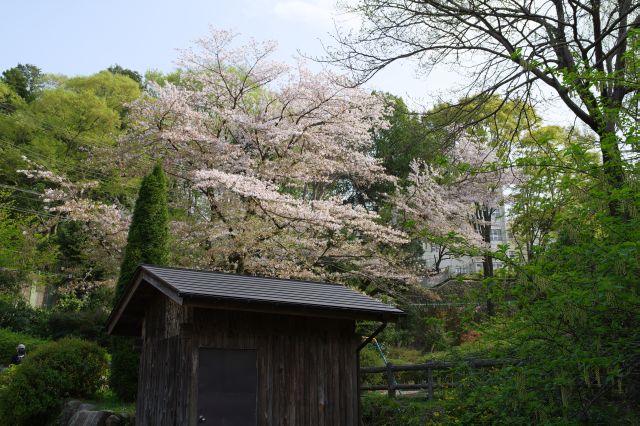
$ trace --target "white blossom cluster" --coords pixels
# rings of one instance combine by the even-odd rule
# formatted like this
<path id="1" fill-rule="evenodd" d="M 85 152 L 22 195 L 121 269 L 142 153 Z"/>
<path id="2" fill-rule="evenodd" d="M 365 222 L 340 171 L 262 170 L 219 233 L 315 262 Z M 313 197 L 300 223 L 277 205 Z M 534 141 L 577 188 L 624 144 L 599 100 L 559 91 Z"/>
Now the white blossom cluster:
<path id="1" fill-rule="evenodd" d="M 42 194 L 41 198 L 50 217 L 51 221 L 70 220 L 84 223 L 98 243 L 103 245 L 118 253 L 124 244 L 129 224 L 129 217 L 117 206 L 113 204 L 106 204 L 90 199 L 87 195 L 87 190 L 96 187 L 98 183 L 94 181 L 80 182 L 73 182 L 65 177 L 45 169 L 32 161 L 24 158 L 34 169 L 17 171 L 32 179 L 45 181 L 56 186 L 52 188 L 46 188 Z"/>
<path id="2" fill-rule="evenodd" d="M 283 276 L 323 276 L 330 262 L 333 268 L 350 261 L 355 271 L 370 268 L 374 275 L 394 275 L 394 268 L 379 257 L 378 245 L 399 245 L 408 241 L 403 233 L 381 224 L 376 214 L 344 202 L 354 187 L 365 188 L 375 183 L 394 180 L 372 155 L 371 129 L 387 127 L 382 99 L 350 84 L 345 78 L 328 72 L 313 73 L 302 64 L 292 67 L 270 60 L 275 44 L 254 42 L 236 48 L 236 34 L 213 30 L 209 36 L 197 41 L 194 48 L 183 51 L 178 62 L 182 70 L 180 84 L 152 85 L 147 95 L 130 107 L 134 131 L 123 143 L 123 152 L 133 152 L 135 146 L 162 159 L 168 172 L 183 179 L 202 194 L 200 208 L 207 223 L 206 233 L 201 228 L 184 239 L 200 246 L 204 237 L 214 247 L 210 266 Z"/>
<path id="3" fill-rule="evenodd" d="M 432 168 L 422 162 L 414 161 L 411 165 L 411 172 L 408 178 L 410 185 L 405 194 L 397 197 L 396 201 L 399 207 L 413 216 L 419 218 L 430 234 L 437 236 L 458 235 L 474 246 L 485 247 L 486 243 L 479 232 L 482 226 L 490 226 L 491 222 L 482 218 L 478 211 L 496 209 L 506 201 L 505 189 L 519 178 L 516 170 L 501 165 L 494 147 L 479 139 L 473 139 L 462 134 L 447 154 L 450 163 L 446 167 Z"/>

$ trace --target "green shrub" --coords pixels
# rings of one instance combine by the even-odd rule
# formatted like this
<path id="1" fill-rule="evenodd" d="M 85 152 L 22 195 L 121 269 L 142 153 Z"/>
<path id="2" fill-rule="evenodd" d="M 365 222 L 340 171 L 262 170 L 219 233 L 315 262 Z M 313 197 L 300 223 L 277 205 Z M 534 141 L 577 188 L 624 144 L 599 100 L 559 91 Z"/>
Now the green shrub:
<path id="1" fill-rule="evenodd" d="M 428 423 L 430 419 L 438 419 L 443 411 L 436 403 L 427 400 L 423 398 L 411 398 L 407 397 L 389 398 L 385 394 L 375 393 L 363 394 L 361 401 L 361 407 L 362 421 L 365 426 L 422 426 Z"/>
<path id="2" fill-rule="evenodd" d="M 377 367 L 384 366 L 384 363 L 380 355 L 374 345 L 372 343 L 365 346 L 360 352 L 360 367 Z M 360 376 L 363 384 L 375 385 L 386 384 L 387 382 L 385 373 L 376 373 L 372 374 L 364 374 Z"/>
<path id="3" fill-rule="evenodd" d="M 17 332 L 27 333 L 31 335 L 44 336 L 46 335 L 47 312 L 45 310 L 34 308 L 25 301 L 20 295 L 6 294 L 0 294 L 0 328 L 5 328 Z"/>
<path id="4" fill-rule="evenodd" d="M 67 338 L 59 341 L 44 344 L 38 350 L 26 357 L 21 365 L 11 368 L 3 374 L 0 380 L 0 425 L 44 425 L 50 423 L 59 414 L 64 398 L 85 398 L 93 396 L 104 383 L 107 367 L 107 352 L 94 343 L 72 338 Z"/>
<path id="5" fill-rule="evenodd" d="M 85 310 L 73 312 L 55 311 L 50 314 L 48 321 L 49 336 L 53 339 L 59 339 L 65 337 L 76 337 L 96 342 L 106 348 L 109 344 L 109 337 L 106 333 L 105 324 L 108 317 L 108 313 L 102 309 L 97 309 L 93 310 Z"/>
<path id="6" fill-rule="evenodd" d="M 21 343 L 26 345 L 27 357 L 30 357 L 32 352 L 36 350 L 41 346 L 46 343 L 46 341 L 21 333 L 17 333 L 12 331 L 0 328 L 0 365 L 9 365 L 11 358 L 16 352 L 17 345 Z"/>
<path id="7" fill-rule="evenodd" d="M 135 338 L 118 336 L 113 339 L 111 347 L 112 354 L 111 367 L 111 372 L 109 384 L 119 399 L 125 402 L 134 402 L 137 394 L 139 355 L 134 349 Z"/>

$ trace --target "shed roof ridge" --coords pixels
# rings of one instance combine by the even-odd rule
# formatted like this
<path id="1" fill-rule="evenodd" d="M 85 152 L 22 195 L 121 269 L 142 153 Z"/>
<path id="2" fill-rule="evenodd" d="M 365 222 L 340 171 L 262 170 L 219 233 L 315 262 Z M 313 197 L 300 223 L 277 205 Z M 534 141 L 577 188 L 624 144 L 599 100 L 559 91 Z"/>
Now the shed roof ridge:
<path id="1" fill-rule="evenodd" d="M 362 311 L 381 312 L 403 312 L 396 307 L 379 302 L 374 306 L 367 306 L 365 305 L 346 302 L 347 303 L 336 303 L 334 304 L 322 303 L 316 300 L 310 301 L 307 300 L 305 303 L 297 302 L 292 299 L 274 299 L 258 297 L 254 298 L 248 297 L 228 295 L 213 295 L 198 293 L 184 292 L 182 291 L 178 293 L 181 297 L 185 296 L 190 297 L 198 297 L 216 299 L 224 299 L 241 301 L 245 301 L 251 303 L 256 302 L 261 303 L 268 302 L 276 304 L 294 305 L 299 306 L 301 305 L 313 307 L 323 307 L 329 309 L 336 309 L 351 310 L 355 308 Z"/>
<path id="2" fill-rule="evenodd" d="M 235 277 L 249 277 L 258 278 L 276 281 L 283 281 L 290 282 L 292 281 L 304 283 L 344 287 L 356 291 L 356 290 L 343 284 L 336 282 L 320 281 L 306 280 L 295 278 L 287 278 L 275 277 L 260 275 L 243 274 L 230 272 L 226 272 L 213 270 L 197 269 L 182 267 L 166 266 L 150 264 L 140 264 L 140 266 L 146 269 L 149 267 L 162 269 L 177 270 L 192 272 L 216 274 Z"/>

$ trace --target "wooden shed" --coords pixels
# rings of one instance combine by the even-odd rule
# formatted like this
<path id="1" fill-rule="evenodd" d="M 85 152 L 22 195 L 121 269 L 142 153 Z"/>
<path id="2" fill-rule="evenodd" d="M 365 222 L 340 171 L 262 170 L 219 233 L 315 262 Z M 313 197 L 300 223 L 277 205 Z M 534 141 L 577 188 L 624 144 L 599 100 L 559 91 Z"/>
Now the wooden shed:
<path id="1" fill-rule="evenodd" d="M 363 339 L 355 333 L 355 320 L 376 320 L 384 323 L 397 319 L 403 312 L 344 286 L 325 283 L 278 279 L 144 265 L 139 268 L 108 319 L 109 334 L 141 337 L 141 353 L 136 417 L 138 425 L 193 425 L 200 424 L 241 426 L 248 425 L 354 425 L 359 424 L 358 355 Z"/>

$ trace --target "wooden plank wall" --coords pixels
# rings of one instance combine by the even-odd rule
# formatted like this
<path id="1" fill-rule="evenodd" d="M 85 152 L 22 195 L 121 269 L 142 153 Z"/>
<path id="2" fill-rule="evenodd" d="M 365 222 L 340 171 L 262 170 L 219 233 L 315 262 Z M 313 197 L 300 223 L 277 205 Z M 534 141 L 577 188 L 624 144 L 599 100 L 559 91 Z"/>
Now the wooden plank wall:
<path id="1" fill-rule="evenodd" d="M 147 307 L 143 328 L 143 342 L 139 370 L 139 377 L 136 413 L 136 424 L 143 426 L 170 425 L 189 425 L 189 415 L 190 409 L 188 405 L 192 398 L 192 382 L 193 370 L 191 349 L 193 345 L 188 328 L 180 325 L 190 323 L 192 309 L 182 307 L 163 297 L 159 297 Z"/>
<path id="2" fill-rule="evenodd" d="M 258 376 L 258 425 L 357 425 L 357 369 L 355 348 L 358 342 L 354 334 L 355 322 L 348 320 L 334 320 L 231 311 L 217 311 L 197 308 L 194 313 L 194 347 L 241 349 L 253 349 L 257 350 Z"/>
<path id="3" fill-rule="evenodd" d="M 195 425 L 197 414 L 197 379 L 198 352 L 200 347 L 224 349 L 255 349 L 257 354 L 258 384 L 258 425 L 307 425 L 311 426 L 334 425 L 357 425 L 357 411 L 358 403 L 356 347 L 359 341 L 354 334 L 355 321 L 326 319 L 185 307 L 181 307 L 168 299 L 161 297 L 149 306 L 145 318 L 137 408 L 137 425 Z"/>

